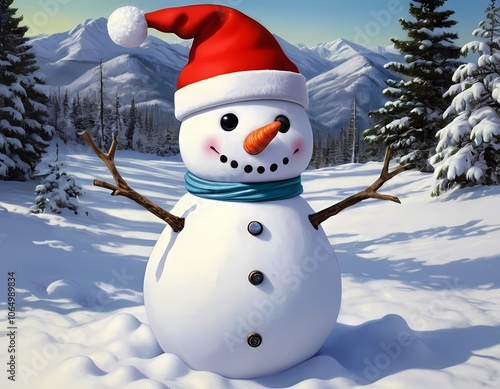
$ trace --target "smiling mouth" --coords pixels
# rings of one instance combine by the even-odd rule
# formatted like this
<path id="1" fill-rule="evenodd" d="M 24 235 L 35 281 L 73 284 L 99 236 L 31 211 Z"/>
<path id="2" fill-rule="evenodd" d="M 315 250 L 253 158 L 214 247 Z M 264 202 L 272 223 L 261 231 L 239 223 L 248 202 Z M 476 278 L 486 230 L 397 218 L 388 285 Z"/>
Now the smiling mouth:
<path id="1" fill-rule="evenodd" d="M 255 168 L 255 167 L 249 164 L 245 165 L 243 169 L 245 173 L 249 174 L 256 170 L 260 174 L 265 173 L 267 169 L 272 172 L 276 172 L 279 168 L 280 165 L 285 166 L 289 164 L 290 160 L 288 157 L 284 157 L 280 164 L 274 163 L 267 167 L 267 168 L 261 165 Z M 241 164 L 236 160 L 231 160 L 225 155 L 220 153 L 214 146 L 209 147 L 218 154 L 220 162 L 224 164 L 229 163 L 233 169 L 237 169 Z M 297 149 L 291 154 L 294 155 L 299 152 L 299 149 Z"/>

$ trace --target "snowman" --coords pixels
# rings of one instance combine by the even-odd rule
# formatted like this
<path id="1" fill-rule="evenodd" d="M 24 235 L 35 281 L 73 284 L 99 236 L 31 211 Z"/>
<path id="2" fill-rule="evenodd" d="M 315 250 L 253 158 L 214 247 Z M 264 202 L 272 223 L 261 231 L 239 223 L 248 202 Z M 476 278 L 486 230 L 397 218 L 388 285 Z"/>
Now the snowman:
<path id="1" fill-rule="evenodd" d="M 192 5 L 144 13 L 133 6 L 120 8 L 109 17 L 108 34 L 117 44 L 127 47 L 138 46 L 145 40 L 148 27 L 193 40 L 188 63 L 180 73 L 175 99 L 175 115 L 181 122 L 179 141 L 181 154 L 188 171 L 185 178 L 187 192 L 163 219 L 169 223 L 155 245 L 146 268 L 144 284 L 144 303 L 151 328 L 163 350 L 176 355 L 193 369 L 211 371 L 230 378 L 254 378 L 283 371 L 312 357 L 322 346 L 336 323 L 341 303 L 341 278 L 336 258 L 326 235 L 320 224 L 329 214 L 313 224 L 311 216 L 316 214 L 302 197 L 301 173 L 307 168 L 312 154 L 312 130 L 306 114 L 308 99 L 305 79 L 284 53 L 273 35 L 254 20 L 234 9 L 217 5 Z M 135 192 L 126 185 L 115 169 L 114 174 L 118 187 L 101 182 L 100 186 L 114 190 L 114 195 L 126 195 L 138 202 L 137 196 L 129 196 L 124 192 Z M 96 150 L 87 136 L 88 143 Z"/>

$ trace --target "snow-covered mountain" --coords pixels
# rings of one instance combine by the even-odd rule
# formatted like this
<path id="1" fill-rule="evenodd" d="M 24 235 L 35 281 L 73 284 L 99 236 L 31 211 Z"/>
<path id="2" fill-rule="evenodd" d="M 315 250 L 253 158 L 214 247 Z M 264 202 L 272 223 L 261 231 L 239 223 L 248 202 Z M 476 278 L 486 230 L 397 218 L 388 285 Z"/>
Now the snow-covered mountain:
<path id="1" fill-rule="evenodd" d="M 335 66 L 339 65 L 350 59 L 361 55 L 370 57 L 381 60 L 385 63 L 389 61 L 401 59 L 399 54 L 392 46 L 386 47 L 367 48 L 358 44 L 354 43 L 342 38 L 340 38 L 330 42 L 317 45 L 309 48 L 302 45 L 301 44 L 300 49 L 305 52 L 309 51 L 321 57 L 326 59 Z"/>
<path id="2" fill-rule="evenodd" d="M 31 38 L 41 71 L 46 75 L 46 84 L 61 90 L 67 90 L 69 97 L 79 92 L 81 97 L 96 93 L 99 88 L 99 64 L 102 59 L 105 91 L 111 105 L 116 95 L 120 98 L 122 106 L 129 105 L 133 95 L 137 104 L 155 104 L 173 112 L 173 96 L 178 74 L 187 61 L 189 45 L 168 43 L 150 35 L 141 47 L 130 49 L 122 48 L 113 43 L 107 33 L 107 19 L 102 18 L 95 20 L 87 20 L 67 32 Z M 385 101 L 381 93 L 390 74 L 382 65 L 395 59 L 395 54 L 383 48 L 369 49 L 342 39 L 309 48 L 304 46 L 295 46 L 277 37 L 286 54 L 295 62 L 307 80 L 310 93 L 310 115 L 323 131 L 337 132 L 348 123 L 355 95 L 358 107 L 358 127 L 361 131 L 369 125 L 365 112 L 381 107 Z"/>
<path id="3" fill-rule="evenodd" d="M 366 114 L 371 110 L 379 109 L 384 101 L 381 97 L 381 92 L 385 87 L 385 81 L 392 76 L 390 72 L 378 65 L 368 56 L 358 55 L 351 58 L 330 70 L 308 81 L 308 88 L 310 100 L 309 116 L 315 119 L 328 128 L 339 128 L 343 126 L 348 128 L 353 108 L 354 99 L 356 99 L 357 115 L 357 127 L 361 130 L 368 128 L 371 119 Z"/>
<path id="4" fill-rule="evenodd" d="M 174 91 L 178 74 L 187 61 L 189 47 L 177 44 L 168 44 L 152 36 L 139 48 L 126 49 L 113 43 L 107 34 L 107 19 L 102 18 L 95 20 L 87 20 L 67 32 L 50 35 L 39 36 L 31 39 L 42 72 L 46 75 L 47 85 L 67 90 L 70 96 L 79 91 L 82 97 L 95 92 L 99 89 L 99 64 L 102 59 L 104 82 L 106 94 L 112 102 L 117 94 L 123 105 L 129 104 L 133 95 L 137 103 L 160 102 L 172 108 Z"/>
<path id="5" fill-rule="evenodd" d="M 302 46 L 301 51 L 308 54 L 313 53 L 320 57 L 328 60 L 332 65 L 331 69 L 319 75 L 308 81 L 308 86 L 310 101 L 309 116 L 320 123 L 325 127 L 337 131 L 343 126 L 348 127 L 352 113 L 354 99 L 356 99 L 357 113 L 357 126 L 359 130 L 364 130 L 372 124 L 367 114 L 369 111 L 380 108 L 386 100 L 381 93 L 386 86 L 386 79 L 391 78 L 397 78 L 394 74 L 384 68 L 385 63 L 402 59 L 388 48 L 369 49 L 341 38 L 334 41 L 309 48 Z"/>

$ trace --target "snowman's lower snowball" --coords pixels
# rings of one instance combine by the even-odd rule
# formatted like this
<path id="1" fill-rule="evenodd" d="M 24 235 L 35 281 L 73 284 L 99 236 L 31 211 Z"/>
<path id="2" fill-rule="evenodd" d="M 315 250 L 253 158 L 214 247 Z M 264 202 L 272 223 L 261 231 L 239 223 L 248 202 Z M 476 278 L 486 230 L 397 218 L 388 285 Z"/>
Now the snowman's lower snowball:
<path id="1" fill-rule="evenodd" d="M 305 200 L 298 196 L 290 199 L 256 203 L 228 202 L 204 199 L 186 194 L 171 211 L 186 218 L 186 226 L 178 235 L 167 227 L 154 248 L 146 270 L 144 290 L 146 310 L 153 332 L 164 351 L 178 356 L 193 369 L 212 371 L 227 377 L 240 378 L 252 378 L 279 372 L 302 362 L 315 354 L 329 335 L 337 319 L 341 298 L 341 279 L 336 258 L 324 232 L 313 228 L 306 217 L 313 212 Z M 262 226 L 262 232 L 256 235 L 249 230 L 249 224 L 256 222 Z M 252 272 L 259 275 L 260 279 L 250 277 Z"/>

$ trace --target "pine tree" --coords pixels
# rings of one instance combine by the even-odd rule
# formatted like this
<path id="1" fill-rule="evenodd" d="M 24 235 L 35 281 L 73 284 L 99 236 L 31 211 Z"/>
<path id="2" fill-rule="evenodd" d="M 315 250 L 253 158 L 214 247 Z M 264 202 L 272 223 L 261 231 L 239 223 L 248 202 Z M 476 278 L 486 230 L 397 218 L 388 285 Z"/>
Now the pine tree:
<path id="1" fill-rule="evenodd" d="M 479 55 L 476 61 L 461 65 L 456 71 L 453 77 L 454 85 L 449 88 L 447 95 L 455 98 L 444 114 L 445 117 L 453 117 L 453 121 L 438 132 L 439 142 L 436 149 L 437 153 L 432 160 L 436 167 L 435 174 L 435 181 L 432 194 L 437 195 L 457 185 L 464 186 L 480 184 L 491 185 L 500 183 L 500 106 L 498 88 L 500 81 L 500 7 L 496 5 L 496 0 L 491 0 L 486 10 L 486 18 L 472 34 L 481 40 L 472 41 L 463 46 L 462 51 L 464 55 L 473 52 Z"/>
<path id="2" fill-rule="evenodd" d="M 134 134 L 138 125 L 137 110 L 135 104 L 135 99 L 136 98 L 132 97 L 130 107 L 128 119 L 125 132 L 125 137 L 126 141 L 125 148 L 128 149 L 132 149 L 134 144 L 133 140 L 134 138 Z"/>
<path id="3" fill-rule="evenodd" d="M 59 87 L 58 93 L 52 94 L 49 99 L 50 122 L 55 127 L 55 135 L 66 144 L 69 141 L 76 141 L 77 132 L 74 125 L 72 110 L 69 105 L 69 99 L 67 90 L 66 90 L 63 98 L 61 98 L 61 91 Z"/>
<path id="4" fill-rule="evenodd" d="M 128 149 L 128 141 L 125 128 L 124 119 L 122 113 L 120 112 L 121 108 L 120 100 L 119 99 L 118 94 L 116 94 L 115 99 L 115 104 L 112 110 L 110 125 L 111 132 L 112 134 L 112 138 L 117 140 L 119 149 Z"/>
<path id="5" fill-rule="evenodd" d="M 45 212 L 46 208 L 52 212 L 60 214 L 65 207 L 78 215 L 78 197 L 84 194 L 83 190 L 76 182 L 75 178 L 67 174 L 62 164 L 58 159 L 59 154 L 57 144 L 56 153 L 56 158 L 55 163 L 49 164 L 50 170 L 49 174 L 42 180 L 41 184 L 36 186 L 35 190 L 36 196 L 35 201 L 35 205 L 31 207 L 31 212 L 39 214 Z"/>
<path id="6" fill-rule="evenodd" d="M 75 129 L 75 131 L 79 132 L 79 130 L 83 130 L 84 129 L 80 129 L 80 125 L 82 113 L 79 95 L 78 92 L 75 97 L 73 97 L 70 116 L 73 126 Z"/>
<path id="7" fill-rule="evenodd" d="M 458 22 L 449 19 L 455 12 L 450 10 L 439 10 L 447 0 L 414 0 L 410 4 L 409 13 L 416 21 L 400 20 L 403 30 L 407 31 L 408 40 L 391 39 L 395 47 L 405 55 L 406 63 L 393 62 L 386 64 L 386 68 L 401 74 L 402 81 L 387 80 L 387 87 L 382 93 L 391 100 L 378 110 L 370 112 L 369 116 L 379 121 L 376 125 L 364 132 L 365 140 L 372 144 L 384 143 L 395 151 L 395 155 L 401 156 L 401 164 L 414 163 L 420 170 L 433 171 L 428 159 L 434 151 L 437 142 L 436 137 L 437 131 L 445 126 L 446 122 L 442 114 L 450 103 L 449 98 L 442 98 L 452 83 L 452 76 L 459 64 L 460 49 L 452 43 L 458 38 L 457 34 L 447 31 Z"/>
<path id="8" fill-rule="evenodd" d="M 320 167 L 330 166 L 331 165 L 329 159 L 329 149 L 331 141 L 331 139 L 329 134 L 322 145 L 321 156 L 321 163 Z"/>
<path id="9" fill-rule="evenodd" d="M 68 115 L 67 113 L 69 131 L 68 134 L 72 140 L 78 141 L 78 134 L 84 130 L 80 128 L 81 122 L 81 108 L 80 101 L 78 93 L 71 100 L 71 104 L 68 103 Z"/>
<path id="10" fill-rule="evenodd" d="M 69 114 L 69 103 L 68 92 L 66 88 L 65 93 L 62 105 L 62 112 L 63 116 L 67 118 Z"/>
<path id="11" fill-rule="evenodd" d="M 143 118 L 142 113 L 138 110 L 136 110 L 136 115 L 137 122 L 134 128 L 133 139 L 133 143 L 132 147 L 134 151 L 144 152 L 144 145 L 145 139 L 144 141 L 142 122 L 143 124 Z"/>
<path id="12" fill-rule="evenodd" d="M 57 137 L 62 138 L 62 134 L 60 129 L 58 126 L 60 111 L 60 106 L 59 101 L 58 94 L 54 93 L 51 93 L 49 97 L 49 120 L 51 124 L 54 128 L 54 135 L 59 136 Z"/>
<path id="13" fill-rule="evenodd" d="M 97 109 L 96 105 L 95 100 L 93 101 L 89 97 L 85 96 L 82 100 L 81 113 L 81 120 L 79 126 L 76 127 L 85 130 L 92 132 L 92 136 L 95 138 L 97 137 L 97 133 L 94 131 L 97 127 L 97 122 L 94 117 L 94 113 Z"/>
<path id="14" fill-rule="evenodd" d="M 349 157 L 348 137 L 346 128 L 342 127 L 338 133 L 334 143 L 334 153 L 333 164 L 338 165 L 345 164 L 350 162 Z"/>
<path id="15" fill-rule="evenodd" d="M 32 176 L 41 157 L 48 145 L 52 135 L 53 128 L 47 124 L 47 107 L 48 99 L 45 93 L 43 82 L 37 73 L 36 58 L 24 36 L 28 28 L 20 25 L 22 17 L 15 17 L 17 9 L 11 7 L 13 0 L 1 0 L 0 5 L 0 179 L 7 180 L 26 180 Z"/>
<path id="16" fill-rule="evenodd" d="M 323 151 L 324 154 L 323 159 L 324 166 L 331 166 L 334 164 L 333 153 L 334 146 L 335 142 L 333 137 L 328 133 L 326 137 L 325 143 Z"/>
<path id="17" fill-rule="evenodd" d="M 341 138 L 342 142 L 341 147 L 341 164 L 346 164 L 351 162 L 352 153 L 351 149 L 350 136 L 351 131 L 350 127 L 346 128 L 341 129 Z"/>
<path id="18" fill-rule="evenodd" d="M 322 146 L 320 138 L 317 133 L 316 131 L 313 137 L 313 147 L 311 159 L 309 163 L 309 167 L 314 168 L 316 169 L 320 167 L 321 163 L 322 153 Z"/>

